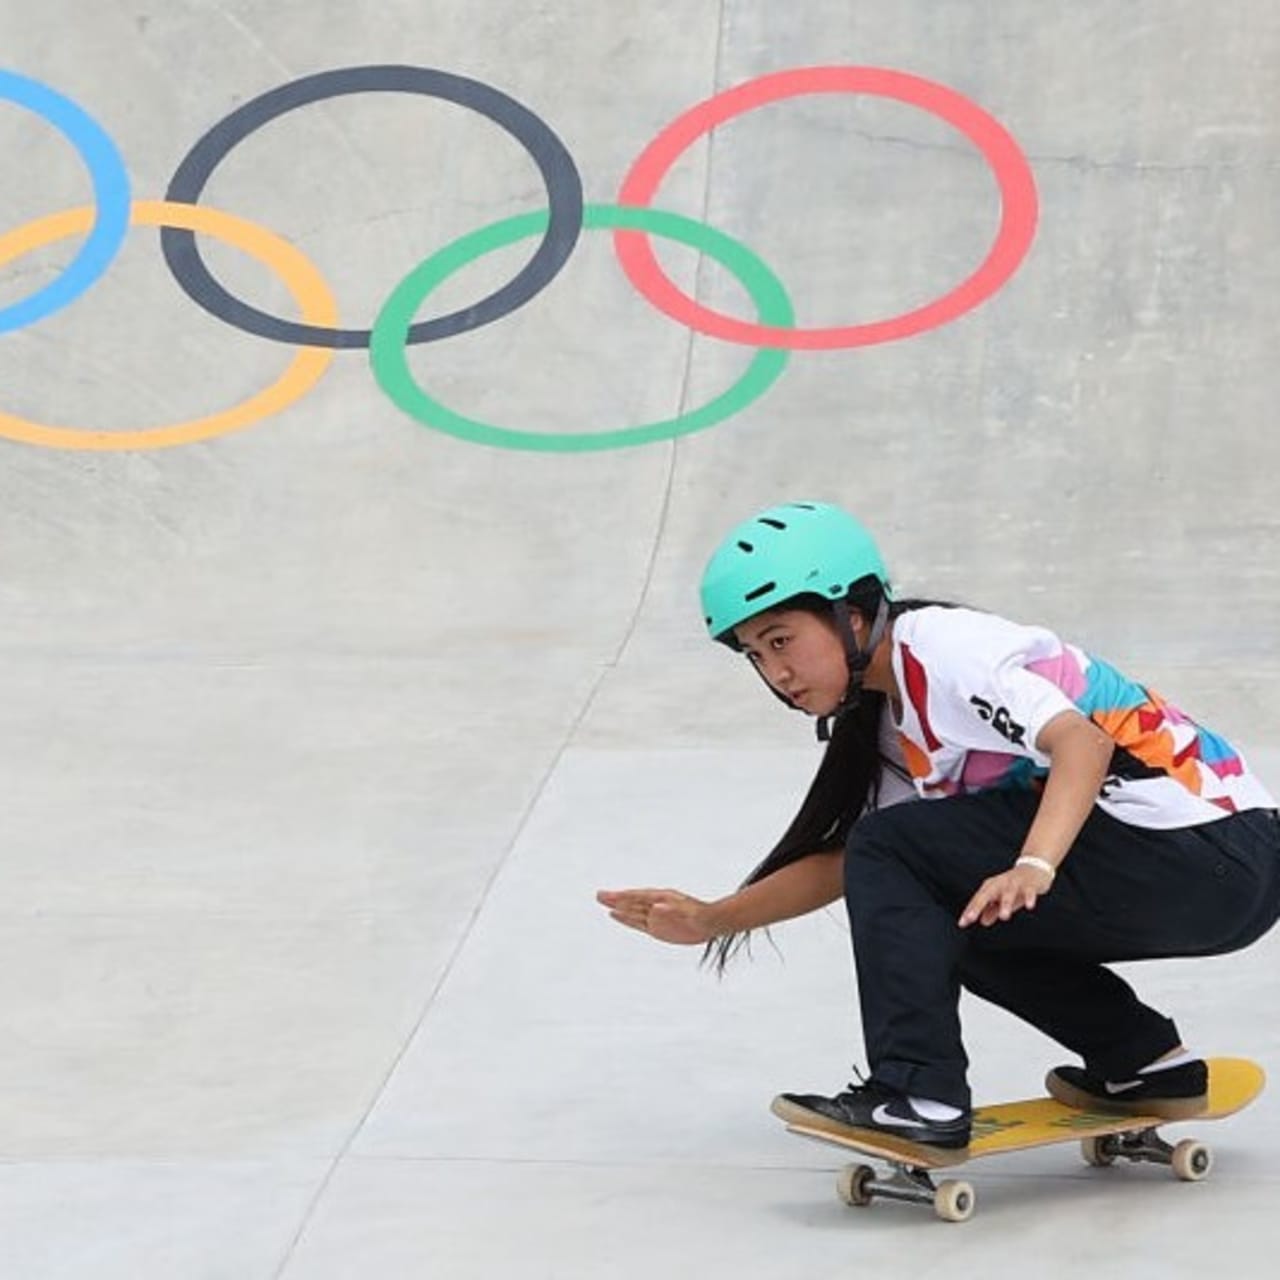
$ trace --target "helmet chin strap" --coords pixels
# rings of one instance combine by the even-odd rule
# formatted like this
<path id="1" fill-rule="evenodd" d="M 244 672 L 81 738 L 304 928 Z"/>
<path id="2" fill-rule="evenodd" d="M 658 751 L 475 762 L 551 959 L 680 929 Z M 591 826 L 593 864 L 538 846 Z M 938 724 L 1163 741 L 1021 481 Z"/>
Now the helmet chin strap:
<path id="1" fill-rule="evenodd" d="M 820 742 L 829 742 L 833 727 L 842 717 L 855 709 L 859 704 L 867 667 L 886 630 L 889 614 L 888 599 L 882 595 L 880 599 L 865 647 L 859 645 L 850 620 L 850 609 L 847 600 L 833 602 L 833 610 L 838 632 L 843 643 L 849 675 L 849 680 L 842 698 L 833 711 L 817 719 L 816 728 L 817 737 Z"/>

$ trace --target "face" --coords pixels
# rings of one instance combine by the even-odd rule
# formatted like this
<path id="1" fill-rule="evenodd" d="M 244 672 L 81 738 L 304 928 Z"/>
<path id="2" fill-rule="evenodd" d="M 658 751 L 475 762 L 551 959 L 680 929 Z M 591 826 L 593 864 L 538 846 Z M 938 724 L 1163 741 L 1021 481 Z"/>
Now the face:
<path id="1" fill-rule="evenodd" d="M 838 706 L 848 684 L 849 674 L 842 643 L 832 622 L 805 610 L 782 609 L 763 613 L 735 627 L 734 634 L 749 658 L 770 685 L 807 713 L 814 716 L 828 715 Z"/>

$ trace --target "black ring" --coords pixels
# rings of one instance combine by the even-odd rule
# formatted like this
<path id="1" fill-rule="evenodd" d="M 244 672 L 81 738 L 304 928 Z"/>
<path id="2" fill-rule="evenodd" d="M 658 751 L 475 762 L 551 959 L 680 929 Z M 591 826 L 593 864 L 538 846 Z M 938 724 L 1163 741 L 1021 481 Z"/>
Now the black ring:
<path id="1" fill-rule="evenodd" d="M 195 205 L 214 170 L 236 145 L 273 119 L 296 108 L 338 96 L 373 91 L 418 93 L 467 107 L 494 122 L 524 146 L 539 169 L 547 190 L 550 212 L 547 231 L 535 254 L 512 281 L 473 306 L 411 326 L 408 343 L 429 342 L 469 331 L 502 318 L 533 298 L 556 276 L 571 254 L 582 227 L 583 194 L 580 175 L 568 150 L 548 125 L 521 104 L 491 86 L 449 72 L 410 66 L 384 65 L 336 69 L 300 78 L 249 101 L 206 132 L 178 166 L 165 197 L 167 201 Z M 165 227 L 161 238 L 165 260 L 181 287 L 201 307 L 229 324 L 256 335 L 291 344 L 344 349 L 368 347 L 372 330 L 334 329 L 286 321 L 252 307 L 234 297 L 213 277 L 201 257 L 193 231 Z"/>

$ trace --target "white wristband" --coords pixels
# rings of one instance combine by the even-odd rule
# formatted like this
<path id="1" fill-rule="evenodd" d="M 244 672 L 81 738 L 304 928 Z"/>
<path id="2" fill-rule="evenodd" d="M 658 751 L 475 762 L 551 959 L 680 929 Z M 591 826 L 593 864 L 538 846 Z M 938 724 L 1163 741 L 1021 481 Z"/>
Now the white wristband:
<path id="1" fill-rule="evenodd" d="M 1056 877 L 1056 867 L 1046 860 L 1036 856 L 1023 854 L 1016 859 L 1014 866 L 1028 865 L 1047 873 L 1051 880 Z"/>

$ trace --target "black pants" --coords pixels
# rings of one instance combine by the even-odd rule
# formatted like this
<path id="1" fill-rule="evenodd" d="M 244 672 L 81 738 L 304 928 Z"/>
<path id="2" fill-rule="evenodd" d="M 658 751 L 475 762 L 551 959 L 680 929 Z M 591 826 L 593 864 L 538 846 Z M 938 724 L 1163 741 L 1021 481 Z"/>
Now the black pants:
<path id="1" fill-rule="evenodd" d="M 1259 939 L 1280 916 L 1280 821 L 1270 812 L 1250 811 L 1197 827 L 1156 832 L 1122 823 L 1094 808 L 1054 882 L 1032 911 L 1019 911 L 1010 921 L 960 930 L 957 917 L 985 878 L 1010 869 L 1040 801 L 1036 793 L 1000 790 L 949 799 L 903 803 L 865 816 L 851 829 L 845 862 L 846 898 L 852 929 L 866 1051 L 873 1081 L 965 1108 L 970 1104 L 958 1007 L 961 986 L 1032 1024 L 1111 1079 L 1124 1079 L 1180 1043 L 1174 1022 L 1147 1006 L 1105 963 L 1164 957 L 1222 954 Z"/>

